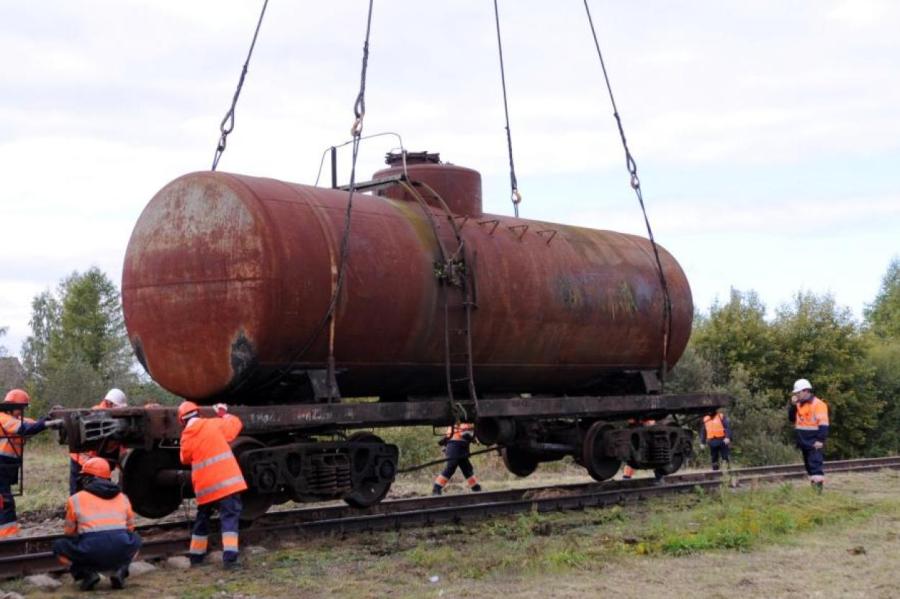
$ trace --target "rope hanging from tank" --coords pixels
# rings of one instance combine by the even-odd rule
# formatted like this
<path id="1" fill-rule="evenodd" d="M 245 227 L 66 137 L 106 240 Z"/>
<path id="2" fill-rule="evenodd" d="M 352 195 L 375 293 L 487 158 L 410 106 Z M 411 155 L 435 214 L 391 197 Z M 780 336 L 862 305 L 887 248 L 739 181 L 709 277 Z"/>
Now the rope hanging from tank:
<path id="1" fill-rule="evenodd" d="M 624 149 L 627 169 L 630 175 L 630 185 L 634 190 L 640 205 L 657 266 L 660 283 L 664 296 L 662 332 L 663 338 L 660 377 L 663 385 L 668 365 L 668 354 L 671 335 L 671 301 L 667 283 L 660 257 L 658 247 L 655 241 L 647 214 L 642 194 L 636 163 L 628 147 L 621 119 L 617 109 L 610 82 L 605 65 L 587 0 L 583 0 L 589 24 L 613 110 L 613 112 Z"/>
<path id="2" fill-rule="evenodd" d="M 506 126 L 505 126 L 508 148 L 510 171 L 511 199 L 513 205 L 515 217 L 519 217 L 519 207 L 522 197 L 519 191 L 515 171 L 509 119 L 507 95 L 504 64 L 500 28 L 500 21 L 497 0 L 494 0 L 494 7 L 499 59 L 500 65 L 504 109 Z"/>
<path id="3" fill-rule="evenodd" d="M 231 105 L 220 124 L 220 137 L 215 152 L 211 170 L 215 171 L 220 160 L 226 148 L 227 140 L 228 135 L 233 131 L 235 122 L 235 108 L 247 74 L 250 60 L 254 49 L 267 6 L 269 0 L 264 0 L 258 21 L 247 56 L 242 69 L 236 89 L 234 93 Z"/>

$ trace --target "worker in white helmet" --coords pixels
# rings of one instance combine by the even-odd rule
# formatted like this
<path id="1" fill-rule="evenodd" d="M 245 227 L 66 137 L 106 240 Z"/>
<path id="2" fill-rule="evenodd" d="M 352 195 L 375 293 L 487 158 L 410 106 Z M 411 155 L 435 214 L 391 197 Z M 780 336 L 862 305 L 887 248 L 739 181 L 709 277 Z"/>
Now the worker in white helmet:
<path id="1" fill-rule="evenodd" d="M 98 450 L 91 450 L 70 453 L 70 478 L 69 485 L 70 495 L 75 494 L 78 490 L 79 475 L 85 463 L 93 457 L 102 457 L 109 462 L 111 470 L 120 464 L 127 451 L 125 447 L 114 441 L 106 441 Z M 101 410 L 128 407 L 128 400 L 126 394 L 118 388 L 112 388 L 106 394 L 102 400 L 90 409 L 95 410 Z"/>
<path id="2" fill-rule="evenodd" d="M 828 435 L 830 424 L 827 404 L 813 394 L 811 383 L 806 379 L 798 379 L 793 386 L 791 402 L 788 412 L 789 420 L 795 427 L 797 446 L 801 449 L 805 468 L 809 476 L 810 482 L 817 491 L 821 492 L 825 478 L 823 469 L 824 461 L 823 448 Z"/>

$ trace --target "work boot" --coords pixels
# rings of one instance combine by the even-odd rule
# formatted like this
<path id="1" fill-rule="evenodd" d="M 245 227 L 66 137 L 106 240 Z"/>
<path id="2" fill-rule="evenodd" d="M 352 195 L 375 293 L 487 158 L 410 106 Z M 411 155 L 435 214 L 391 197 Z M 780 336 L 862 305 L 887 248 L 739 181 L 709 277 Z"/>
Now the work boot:
<path id="1" fill-rule="evenodd" d="M 482 490 L 482 488 L 480 484 L 476 484 L 471 487 L 471 491 L 476 492 L 481 492 Z"/>
<path id="2" fill-rule="evenodd" d="M 205 564 L 204 560 L 206 555 L 189 554 L 190 563 L 191 567 L 196 567 L 201 566 Z"/>
<path id="3" fill-rule="evenodd" d="M 223 556 L 223 568 L 227 570 L 231 570 L 235 569 L 240 568 L 240 564 L 238 561 L 238 554 L 235 552 L 226 552 Z"/>
<path id="4" fill-rule="evenodd" d="M 815 490 L 818 494 L 822 494 L 823 490 L 823 483 L 819 481 L 815 482 L 813 482 L 812 485 Z"/>
<path id="5" fill-rule="evenodd" d="M 110 577 L 111 585 L 113 589 L 123 589 L 125 584 L 125 580 L 129 574 L 129 568 L 127 564 L 117 570 Z"/>
<path id="6" fill-rule="evenodd" d="M 436 484 L 434 484 L 432 492 L 432 496 L 440 496 L 442 493 L 442 487 Z"/>
<path id="7" fill-rule="evenodd" d="M 714 471 L 718 471 L 720 468 L 719 462 L 718 464 L 717 462 L 712 464 L 712 470 Z"/>
<path id="8" fill-rule="evenodd" d="M 85 591 L 89 591 L 93 590 L 95 586 L 100 582 L 100 576 L 95 572 L 85 572 L 83 576 L 79 585 L 80 590 Z"/>

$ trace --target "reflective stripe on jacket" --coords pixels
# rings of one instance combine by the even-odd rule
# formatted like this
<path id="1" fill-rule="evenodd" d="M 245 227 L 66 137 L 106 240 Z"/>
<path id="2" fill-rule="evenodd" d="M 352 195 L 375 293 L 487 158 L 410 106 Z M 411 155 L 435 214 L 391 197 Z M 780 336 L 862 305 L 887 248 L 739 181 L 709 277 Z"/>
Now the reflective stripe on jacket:
<path id="1" fill-rule="evenodd" d="M 798 403 L 796 407 L 795 425 L 795 429 L 799 431 L 802 430 L 817 431 L 822 426 L 829 426 L 828 408 L 826 402 L 816 397 L 810 401 Z"/>
<path id="2" fill-rule="evenodd" d="M 725 425 L 721 414 L 717 414 L 714 416 L 705 415 L 703 419 L 705 430 L 705 439 L 709 440 L 722 439 L 727 437 Z"/>
<path id="3" fill-rule="evenodd" d="M 120 530 L 125 531 L 134 531 L 134 514 L 130 502 L 124 493 L 119 493 L 114 497 L 106 499 L 97 496 L 87 491 L 83 490 L 69 497 L 66 507 L 66 518 L 64 526 L 64 533 L 69 536 L 89 533 Z"/>
<path id="4" fill-rule="evenodd" d="M 195 417 L 187 423 L 181 437 L 180 459 L 183 464 L 190 464 L 192 469 L 192 482 L 198 505 L 214 502 L 226 496 L 246 490 L 247 486 L 237 462 L 228 443 L 235 439 L 242 429 L 242 424 L 239 418 L 228 413 L 224 417 L 205 418 Z"/>
<path id="5" fill-rule="evenodd" d="M 474 436 L 474 425 L 469 423 L 459 423 L 461 424 L 448 427 L 445 436 L 451 441 L 469 442 L 473 440 Z"/>
<path id="6" fill-rule="evenodd" d="M 27 434 L 23 429 L 37 422 L 28 418 L 20 419 L 5 412 L 0 412 L 0 455 L 16 459 L 21 459 L 22 454 L 24 447 L 25 439 L 22 433 Z"/>

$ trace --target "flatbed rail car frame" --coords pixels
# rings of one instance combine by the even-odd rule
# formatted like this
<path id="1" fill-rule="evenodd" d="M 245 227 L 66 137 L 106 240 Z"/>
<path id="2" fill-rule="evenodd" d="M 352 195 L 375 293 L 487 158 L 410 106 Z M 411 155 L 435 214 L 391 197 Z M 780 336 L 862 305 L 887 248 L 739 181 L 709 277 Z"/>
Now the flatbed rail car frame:
<path id="1" fill-rule="evenodd" d="M 241 419 L 245 427 L 231 446 L 250 489 L 243 494 L 244 518 L 257 518 L 273 504 L 289 500 L 302 502 L 341 499 L 358 508 L 373 505 L 386 495 L 398 472 L 399 449 L 366 430 L 346 431 L 401 425 L 453 425 L 460 413 L 475 424 L 475 433 L 484 445 L 500 445 L 505 467 L 518 476 L 529 476 L 540 463 L 571 456 L 597 480 L 612 478 L 623 463 L 668 474 L 677 470 L 691 452 L 693 433 L 676 422 L 651 422 L 669 415 L 705 414 L 732 403 L 727 395 L 633 395 L 560 397 L 522 396 L 449 402 L 446 398 L 398 402 L 326 403 L 230 407 L 230 412 Z M 148 406 L 97 410 L 55 410 L 51 415 L 64 421 L 59 440 L 73 451 L 99 450 L 108 442 L 132 448 L 123 465 L 122 483 L 137 513 L 155 519 L 175 511 L 184 498 L 193 496 L 189 469 L 180 463 L 177 449 L 182 429 L 175 407 Z M 213 407 L 201 407 L 202 416 L 213 416 Z"/>
<path id="2" fill-rule="evenodd" d="M 418 401 L 310 404 L 259 406 L 230 406 L 229 411 L 240 418 L 245 426 L 241 435 L 254 436 L 294 432 L 312 434 L 322 434 L 340 430 L 359 429 L 404 425 L 451 425 L 455 420 L 453 406 L 446 399 Z M 455 402 L 473 422 L 493 419 L 563 419 L 582 418 L 612 420 L 622 420 L 630 418 L 660 418 L 672 414 L 705 414 L 731 404 L 732 397 L 721 394 L 675 394 L 671 395 L 645 395 L 546 397 L 538 396 L 501 399 L 479 399 L 477 413 L 474 402 L 465 400 Z M 64 420 L 60 442 L 69 445 L 71 451 L 94 449 L 105 439 L 114 439 L 130 447 L 150 448 L 162 441 L 175 441 L 180 438 L 182 427 L 178 420 L 175 407 L 122 407 L 106 410 L 74 409 L 58 409 L 51 412 L 51 417 Z M 201 416 L 214 416 L 212 407 L 201 407 Z"/>

